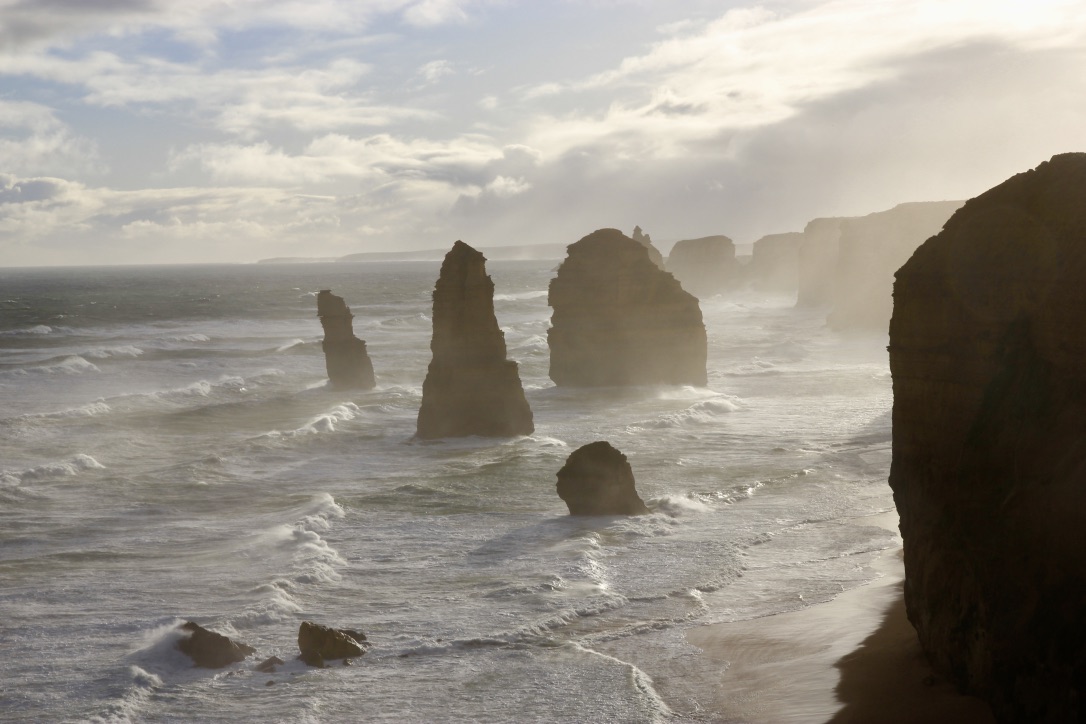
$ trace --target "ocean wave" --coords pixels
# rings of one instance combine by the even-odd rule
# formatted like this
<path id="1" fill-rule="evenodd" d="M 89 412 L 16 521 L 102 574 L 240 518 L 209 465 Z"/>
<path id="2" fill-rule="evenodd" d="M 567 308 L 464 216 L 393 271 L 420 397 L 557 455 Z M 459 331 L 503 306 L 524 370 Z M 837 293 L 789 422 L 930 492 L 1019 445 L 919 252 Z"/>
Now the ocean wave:
<path id="1" fill-rule="evenodd" d="M 518 293 L 504 294 L 495 294 L 493 298 L 496 301 L 515 301 L 535 299 L 547 297 L 549 291 L 545 290 Z"/>
<path id="2" fill-rule="evenodd" d="M 511 347 L 512 350 L 530 352 L 547 352 L 549 348 L 547 337 L 540 335 L 532 335 Z"/>
<path id="3" fill-rule="evenodd" d="M 78 454 L 68 461 L 60 462 L 52 462 L 20 471 L 8 470 L 0 471 L 0 482 L 11 485 L 15 485 L 26 482 L 44 480 L 52 478 L 74 476 L 86 470 L 99 469 L 105 469 L 105 466 L 101 464 L 90 455 Z"/>
<path id="4" fill-rule="evenodd" d="M 259 437 L 264 438 L 286 438 L 325 432 L 335 432 L 337 424 L 352 420 L 359 416 L 362 412 L 361 408 L 354 402 L 342 402 L 331 409 L 312 418 L 307 423 L 296 429 L 288 431 L 273 430 Z"/>
<path id="5" fill-rule="evenodd" d="M 289 342 L 282 345 L 278 347 L 275 351 L 280 353 L 285 352 L 294 348 L 308 344 L 304 340 L 296 338 Z"/>
<path id="6" fill-rule="evenodd" d="M 742 409 L 739 405 L 731 399 L 724 397 L 715 397 L 697 403 L 683 410 L 664 414 L 654 420 L 644 421 L 630 426 L 626 429 L 631 432 L 636 432 L 647 429 L 672 429 L 700 425 L 714 422 L 720 417 Z"/>
<path id="7" fill-rule="evenodd" d="M 123 346 L 95 348 L 81 352 L 79 356 L 95 359 L 136 358 L 144 354 L 143 349 L 128 345 Z"/>
<path id="8" fill-rule="evenodd" d="M 66 419 L 84 417 L 92 417 L 109 413 L 113 408 L 100 399 L 91 403 L 77 407 L 48 413 L 30 413 L 21 415 L 10 420 L 28 421 L 41 420 Z M 9 419 L 3 422 L 10 422 Z"/>
<path id="9" fill-rule="evenodd" d="M 681 517 L 710 511 L 713 508 L 698 496 L 684 495 L 665 495 L 658 498 L 647 500 L 647 505 L 655 512 L 662 513 L 671 517 Z"/>
<path id="10" fill-rule="evenodd" d="M 54 328 L 47 325 L 35 325 L 33 327 L 22 329 L 0 331 L 0 336 L 42 335 L 48 335 L 60 330 L 61 328 Z"/>
<path id="11" fill-rule="evenodd" d="M 191 333 L 193 334 L 163 337 L 164 341 L 170 342 L 193 343 L 204 343 L 212 341 L 208 335 L 199 333 Z"/>
<path id="12" fill-rule="evenodd" d="M 89 721 L 113 724 L 120 724 L 126 722 L 136 722 L 141 720 L 140 711 L 152 696 L 165 685 L 161 677 L 133 664 L 129 669 L 129 682 L 124 692 L 117 701 L 109 705 L 104 713 L 89 719 Z"/>
<path id="13" fill-rule="evenodd" d="M 48 375 L 55 374 L 74 375 L 88 373 L 101 372 L 100 368 L 77 354 L 62 358 L 59 362 L 17 368 L 0 372 L 0 377 L 20 377 L 32 374 L 44 374 Z"/>

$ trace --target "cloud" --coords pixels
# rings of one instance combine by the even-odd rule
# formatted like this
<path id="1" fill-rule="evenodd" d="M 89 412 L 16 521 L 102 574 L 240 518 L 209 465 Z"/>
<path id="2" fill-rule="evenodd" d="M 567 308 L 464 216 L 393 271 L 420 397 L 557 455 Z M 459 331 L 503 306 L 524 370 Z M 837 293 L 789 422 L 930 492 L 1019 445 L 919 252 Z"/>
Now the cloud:
<path id="1" fill-rule="evenodd" d="M 442 78 L 455 72 L 449 60 L 434 60 L 423 65 L 418 69 L 417 74 L 428 84 L 432 84 L 436 83 Z"/>
<path id="2" fill-rule="evenodd" d="M 94 173 L 103 171 L 103 165 L 97 147 L 91 140 L 74 133 L 67 126 L 57 119 L 54 111 L 43 105 L 27 101 L 14 101 L 0 100 L 0 162 L 3 170 L 13 173 L 44 173 L 77 172 Z"/>

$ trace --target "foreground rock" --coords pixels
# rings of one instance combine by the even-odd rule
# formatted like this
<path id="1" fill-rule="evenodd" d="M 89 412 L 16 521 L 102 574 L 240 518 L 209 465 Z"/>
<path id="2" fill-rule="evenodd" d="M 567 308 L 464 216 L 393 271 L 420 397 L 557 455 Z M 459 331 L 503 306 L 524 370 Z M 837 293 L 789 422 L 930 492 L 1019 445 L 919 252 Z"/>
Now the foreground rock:
<path id="1" fill-rule="evenodd" d="M 423 397 L 417 421 L 417 436 L 424 439 L 475 435 L 493 437 L 504 437 L 531 434 L 534 430 L 533 416 L 523 391 L 516 362 L 507 360 L 504 334 L 498 326 L 493 307 L 494 284 L 485 269 L 483 254 L 458 240 L 445 258 L 433 294 L 433 333 L 431 348 L 433 355 L 423 386 Z"/>
<path id="2" fill-rule="evenodd" d="M 605 441 L 598 441 L 581 447 L 572 453 L 557 474 L 557 493 L 567 505 L 571 515 L 635 515 L 649 513 L 648 509 L 636 491 L 634 477 L 626 456 Z"/>
<path id="3" fill-rule="evenodd" d="M 696 239 L 682 240 L 674 245 L 667 259 L 667 268 L 680 282 L 684 289 L 702 299 L 733 289 L 736 285 L 740 272 L 740 268 L 736 259 L 734 242 L 726 236 L 716 235 Z"/>
<path id="4" fill-rule="evenodd" d="M 323 667 L 326 661 L 333 660 L 347 659 L 363 655 L 368 648 L 365 635 L 361 632 L 346 629 L 340 630 L 306 621 L 301 623 L 298 634 L 298 645 L 301 653 L 298 658 L 310 666 Z"/>
<path id="5" fill-rule="evenodd" d="M 965 204 L 898 272 L 890 334 L 890 359 L 894 385 L 892 486 L 904 541 L 907 613 L 933 666 L 964 689 L 988 699 L 1002 721 L 1081 721 L 1086 719 L 1086 465 L 1086 179 L 1086 154 L 1065 154 L 1009 180 Z"/>
<path id="6" fill-rule="evenodd" d="M 190 620 L 178 627 L 188 634 L 177 642 L 177 648 L 192 659 L 195 666 L 205 668 L 220 668 L 243 660 L 256 650 L 252 647 L 232 640 L 224 635 L 208 630 Z"/>
<path id="7" fill-rule="evenodd" d="M 325 355 L 327 374 L 333 387 L 348 389 L 371 389 L 376 386 L 372 364 L 367 352 L 366 343 L 353 335 L 353 316 L 343 298 L 332 294 L 330 290 L 321 290 L 317 298 L 318 314 L 325 334 L 322 346 Z"/>
<path id="8" fill-rule="evenodd" d="M 558 386 L 608 386 L 662 384 L 706 386 L 707 336 L 697 298 L 685 291 L 673 276 L 652 264 L 643 246 L 614 229 L 600 229 L 568 247 L 568 258 L 559 266 L 556 277 L 550 283 L 548 301 L 553 310 L 548 339 L 550 350 L 550 377 Z"/>

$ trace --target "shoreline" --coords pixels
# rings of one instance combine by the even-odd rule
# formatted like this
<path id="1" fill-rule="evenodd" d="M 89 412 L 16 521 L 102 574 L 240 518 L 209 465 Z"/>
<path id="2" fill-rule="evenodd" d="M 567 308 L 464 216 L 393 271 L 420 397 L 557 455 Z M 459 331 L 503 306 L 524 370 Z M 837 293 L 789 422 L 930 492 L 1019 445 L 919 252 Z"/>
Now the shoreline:
<path id="1" fill-rule="evenodd" d="M 663 671 L 645 660 L 641 665 L 649 670 L 663 699 L 682 717 L 698 721 L 767 723 L 802 722 L 858 723 L 862 722 L 988 724 L 995 722 L 988 705 L 978 698 L 959 694 L 953 685 L 937 678 L 924 657 L 912 625 L 907 620 L 902 592 L 904 575 L 901 546 L 885 550 L 871 565 L 882 575 L 875 580 L 805 609 L 749 620 L 700 626 L 684 631 L 685 641 L 696 654 L 696 663 L 688 660 L 680 673 L 661 661 Z M 872 523 L 897 531 L 896 512 L 874 517 Z"/>

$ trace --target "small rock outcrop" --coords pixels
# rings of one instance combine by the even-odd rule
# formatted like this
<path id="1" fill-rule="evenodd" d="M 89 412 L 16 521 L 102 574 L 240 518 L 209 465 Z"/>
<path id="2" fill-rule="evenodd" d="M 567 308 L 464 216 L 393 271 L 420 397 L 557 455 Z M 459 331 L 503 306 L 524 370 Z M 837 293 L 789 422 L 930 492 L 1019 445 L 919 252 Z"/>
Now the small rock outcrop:
<path id="1" fill-rule="evenodd" d="M 470 436 L 503 437 L 531 434 L 534 430 L 533 416 L 523 390 L 516 362 L 508 360 L 504 334 L 497 325 L 493 303 L 494 284 L 486 272 L 484 255 L 458 240 L 445 257 L 433 294 L 433 333 L 431 348 L 433 355 L 423 386 L 423 397 L 417 421 L 417 437 L 424 439 Z"/>
<path id="2" fill-rule="evenodd" d="M 205 668 L 222 668 L 230 664 L 241 661 L 256 651 L 253 647 L 232 640 L 226 636 L 206 629 L 194 622 L 189 621 L 177 627 L 187 634 L 177 642 L 177 648 L 192 659 L 195 666 Z"/>
<path id="3" fill-rule="evenodd" d="M 344 629 L 336 629 L 306 621 L 300 624 L 297 641 L 300 651 L 299 659 L 311 666 L 324 667 L 326 661 L 352 658 L 363 655 L 369 649 L 365 635 L 361 632 Z"/>
<path id="4" fill-rule="evenodd" d="M 634 515 L 645 514 L 650 511 L 637 493 L 632 469 L 625 455 L 605 441 L 598 441 L 580 447 L 568 457 L 565 464 L 557 473 L 557 491 L 559 496 L 567 505 L 571 515 Z"/>
<path id="5" fill-rule="evenodd" d="M 965 203 L 938 234 L 921 245 L 897 273 L 889 350 L 894 392 L 891 482 L 904 542 L 907 611 L 927 655 L 938 671 L 969 692 L 988 699 L 999 721 L 1086 721 L 1086 463 L 1086 182 L 1086 153 L 1059 155 Z"/>
<path id="6" fill-rule="evenodd" d="M 631 238 L 646 248 L 650 259 L 659 269 L 665 269 L 665 264 L 662 254 L 652 243 L 650 235 L 642 230 L 640 226 L 635 226 Z"/>
<path id="7" fill-rule="evenodd" d="M 343 298 L 332 294 L 330 290 L 320 290 L 317 299 L 318 313 L 325 335 L 322 343 L 329 380 L 334 387 L 346 389 L 373 389 L 376 385 L 372 364 L 367 352 L 366 343 L 353 334 L 353 316 Z"/>
<path id="8" fill-rule="evenodd" d="M 734 242 L 723 234 L 693 239 L 681 240 L 673 246 L 667 260 L 667 270 L 679 280 L 683 288 L 698 297 L 703 299 L 734 288 L 740 273 L 740 268 L 736 259 Z"/>
<path id="9" fill-rule="evenodd" d="M 568 247 L 568 254 L 549 286 L 548 302 L 553 310 L 548 339 L 550 350 L 550 378 L 559 386 L 615 386 L 661 384 L 706 386 L 707 339 L 698 299 L 684 290 L 676 278 L 652 264 L 644 247 L 615 229 L 600 229 Z"/>

